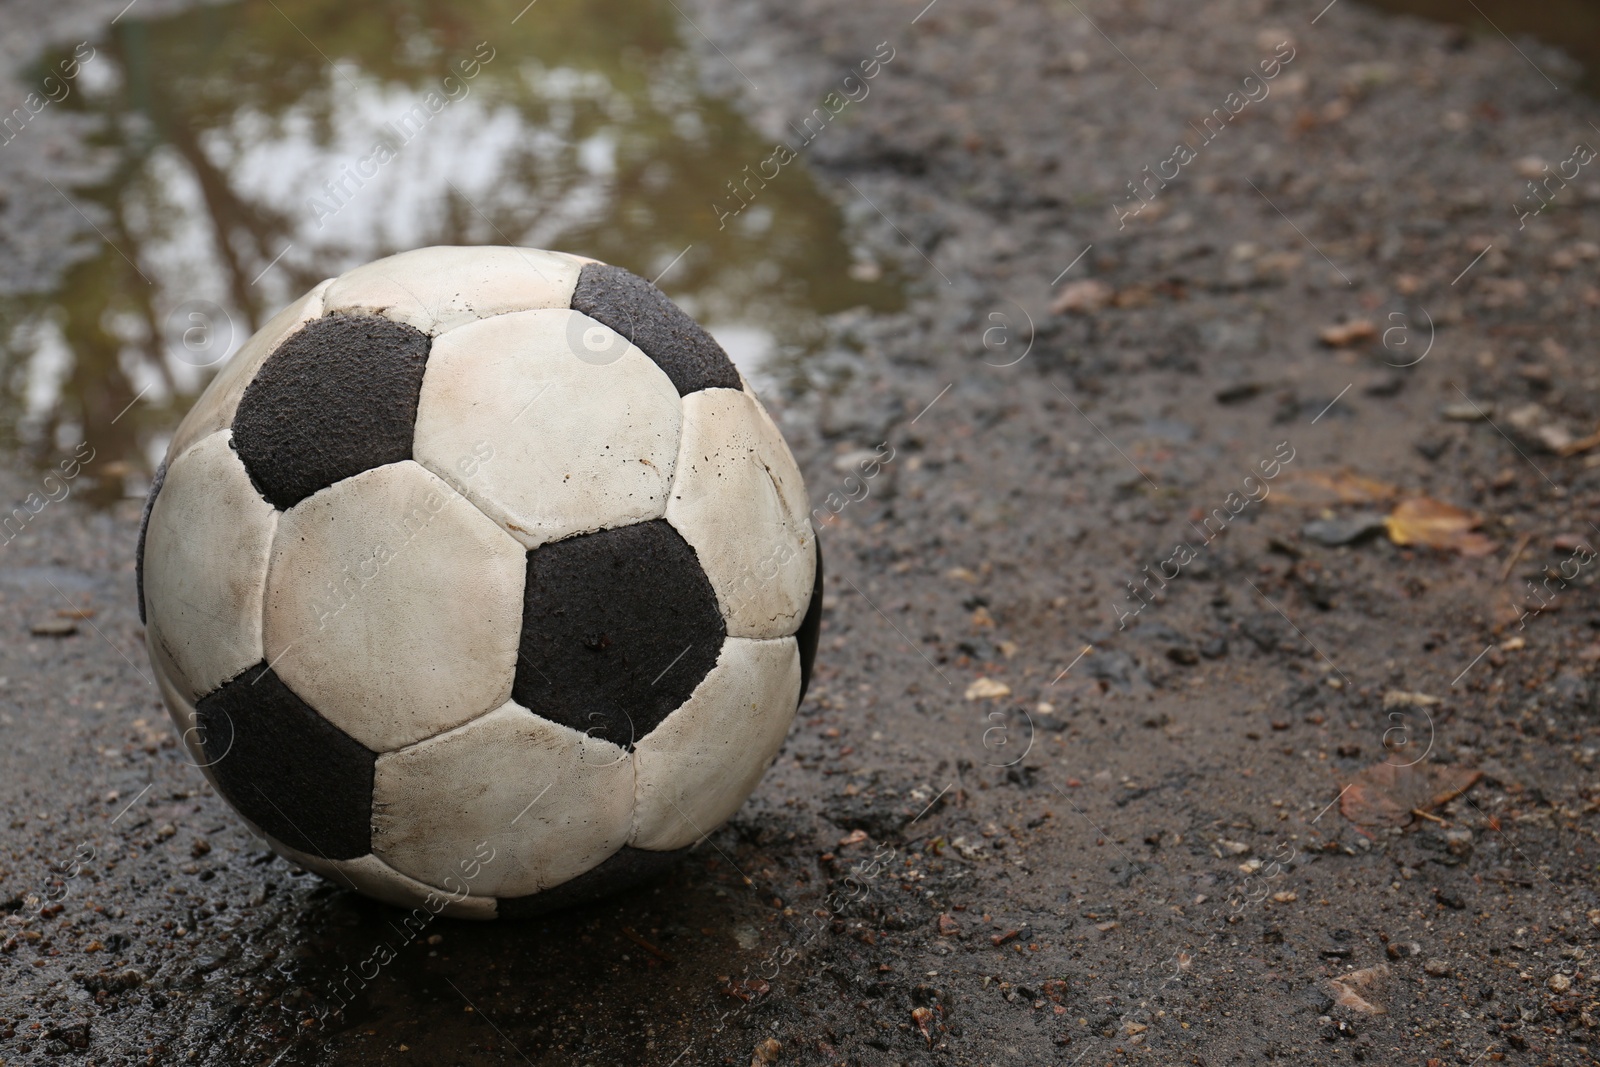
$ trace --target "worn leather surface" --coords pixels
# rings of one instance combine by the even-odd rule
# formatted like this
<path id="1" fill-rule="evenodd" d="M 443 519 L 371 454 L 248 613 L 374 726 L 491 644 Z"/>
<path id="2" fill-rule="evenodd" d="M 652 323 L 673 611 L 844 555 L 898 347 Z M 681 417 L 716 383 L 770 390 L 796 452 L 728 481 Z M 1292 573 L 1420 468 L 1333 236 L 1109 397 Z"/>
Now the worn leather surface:
<path id="1" fill-rule="evenodd" d="M 739 389 L 742 385 L 736 368 L 717 342 L 653 284 L 622 268 L 599 262 L 583 266 L 570 306 L 613 329 L 651 357 L 665 372 L 681 395 L 715 387 Z"/>
<path id="2" fill-rule="evenodd" d="M 210 770 L 222 794 L 247 820 L 292 848 L 329 860 L 353 859 L 370 852 L 375 754 L 332 725 L 290 690 L 265 662 L 251 667 L 196 704 L 196 717 Z"/>
<path id="3" fill-rule="evenodd" d="M 653 520 L 557 541 L 529 552 L 522 633 L 513 698 L 540 716 L 629 748 L 686 700 L 717 661 L 726 630 L 712 590 L 691 546 L 666 521 Z"/>
<path id="4" fill-rule="evenodd" d="M 332 315 L 310 322 L 283 342 L 266 360 L 244 391 L 233 419 L 234 442 L 255 485 L 273 505 L 283 510 L 340 480 L 381 465 L 411 459 L 418 402 L 431 340 L 416 328 L 372 315 Z"/>

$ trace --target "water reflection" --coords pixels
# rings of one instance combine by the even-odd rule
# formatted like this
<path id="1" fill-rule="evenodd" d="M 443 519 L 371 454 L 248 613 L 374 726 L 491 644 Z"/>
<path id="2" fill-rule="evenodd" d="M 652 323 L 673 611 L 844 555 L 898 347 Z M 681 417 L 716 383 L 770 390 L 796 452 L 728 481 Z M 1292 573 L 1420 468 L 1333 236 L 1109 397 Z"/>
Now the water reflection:
<path id="1" fill-rule="evenodd" d="M 728 180 L 772 150 L 725 102 L 702 94 L 670 4 L 653 0 L 542 0 L 518 17 L 519 3 L 410 0 L 344 5 L 318 0 L 275 0 L 275 4 L 223 4 L 146 20 L 129 16 L 108 27 L 58 108 L 91 116 L 104 166 L 91 179 L 56 178 L 60 190 L 100 233 L 46 293 L 0 296 L 6 329 L 0 389 L 0 432 L 44 461 L 84 439 L 95 449 L 106 496 L 121 495 L 123 476 L 137 483 L 215 367 L 273 311 L 321 279 L 390 252 L 430 244 L 528 244 L 592 255 L 651 277 L 720 335 L 745 369 L 793 382 L 806 352 L 820 340 L 819 316 L 855 306 L 897 307 L 899 286 L 851 256 L 838 212 L 799 169 L 789 168 L 734 222 L 720 230 L 712 207 Z M 49 50 L 35 66 L 45 74 L 74 56 L 71 44 Z"/>

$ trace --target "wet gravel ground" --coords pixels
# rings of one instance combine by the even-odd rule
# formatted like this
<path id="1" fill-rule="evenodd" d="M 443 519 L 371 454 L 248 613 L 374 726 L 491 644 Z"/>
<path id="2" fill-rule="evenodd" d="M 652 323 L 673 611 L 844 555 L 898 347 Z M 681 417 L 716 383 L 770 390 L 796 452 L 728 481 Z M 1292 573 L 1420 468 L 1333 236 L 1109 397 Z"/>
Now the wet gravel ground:
<path id="1" fill-rule="evenodd" d="M 1600 633 L 1592 567 L 1558 570 L 1600 535 L 1600 450 L 1556 451 L 1600 424 L 1595 351 L 1600 174 L 1587 165 L 1521 226 L 1512 206 L 1528 182 L 1600 138 L 1560 56 L 1357 7 L 1239 2 L 1106 4 L 702 2 L 686 9 L 708 37 L 704 69 L 777 138 L 884 40 L 895 50 L 868 97 L 841 110 L 806 152 L 864 232 L 863 265 L 894 260 L 922 281 L 906 314 L 839 317 L 824 391 L 778 406 L 825 523 L 828 598 L 818 672 L 785 751 L 749 804 L 661 884 L 606 904 L 516 926 L 437 921 L 420 930 L 275 858 L 241 829 L 176 745 L 148 675 L 132 596 L 136 501 L 102 515 L 52 503 L 0 552 L 0 726 L 5 740 L 0 875 L 0 1062 L 240 1064 L 628 1064 L 1587 1063 L 1598 1030 L 1595 666 Z M 1475 511 L 1495 551 L 1475 558 L 1306 526 L 1389 509 L 1339 469 Z M 1379 762 L 1483 772 L 1469 791 L 1392 827 L 1355 826 L 1337 801 L 1359 772 Z M 1210 143 L 1192 131 L 1285 41 L 1293 57 Z M 1195 156 L 1138 212 L 1127 185 L 1170 158 L 1187 131 Z M 38 488 L 9 473 L 8 499 Z"/>

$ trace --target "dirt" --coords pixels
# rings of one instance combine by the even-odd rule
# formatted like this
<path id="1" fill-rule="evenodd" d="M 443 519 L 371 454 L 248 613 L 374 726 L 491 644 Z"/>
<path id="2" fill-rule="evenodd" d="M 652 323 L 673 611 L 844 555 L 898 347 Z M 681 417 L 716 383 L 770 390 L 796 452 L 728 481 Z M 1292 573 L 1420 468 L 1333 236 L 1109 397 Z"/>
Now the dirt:
<path id="1" fill-rule="evenodd" d="M 1596 678 L 1600 617 L 1593 591 L 1600 451 L 1576 448 L 1600 421 L 1595 360 L 1600 173 L 1588 165 L 1527 219 L 1526 181 L 1600 138 L 1559 54 L 1343 4 L 1061 5 L 703 1 L 686 9 L 706 35 L 702 70 L 774 138 L 886 40 L 895 52 L 870 92 L 807 147 L 813 173 L 844 205 L 868 254 L 919 279 L 904 313 L 835 315 L 831 362 L 850 371 L 834 388 L 776 403 L 824 523 L 828 602 L 817 674 L 784 753 L 745 808 L 660 885 L 579 911 L 513 926 L 436 921 L 420 930 L 275 858 L 245 832 L 181 754 L 147 678 L 132 590 L 137 501 L 98 512 L 53 502 L 0 551 L 5 827 L 0 830 L 0 1061 L 234 1064 L 626 1064 L 1587 1063 L 1596 1031 Z M 1128 188 L 1275 54 L 1278 76 L 1138 212 Z M 1420 495 L 1467 511 L 1492 552 L 1396 544 L 1379 516 Z M 32 474 L 9 473 L 9 499 L 37 490 Z M 895 456 L 863 479 L 862 452 Z M 76 633 L 34 635 L 65 617 Z"/>

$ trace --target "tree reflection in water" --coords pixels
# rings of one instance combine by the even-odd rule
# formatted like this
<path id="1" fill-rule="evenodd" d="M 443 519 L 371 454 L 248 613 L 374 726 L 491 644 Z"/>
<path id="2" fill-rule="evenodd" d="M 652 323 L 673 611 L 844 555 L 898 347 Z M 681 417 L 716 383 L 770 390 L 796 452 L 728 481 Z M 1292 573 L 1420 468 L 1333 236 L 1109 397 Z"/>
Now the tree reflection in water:
<path id="1" fill-rule="evenodd" d="M 105 162 L 91 178 L 52 177 L 94 226 L 82 256 L 45 292 L 0 298 L 7 327 L 0 387 L 0 432 L 43 464 L 82 438 L 95 448 L 102 499 L 139 487 L 174 425 L 223 359 L 276 309 L 323 278 L 382 255 L 428 244 L 527 244 L 580 252 L 653 277 L 671 265 L 662 287 L 717 331 L 770 344 L 765 377 L 800 388 L 805 354 L 821 340 L 818 316 L 860 305 L 899 307 L 899 287 L 852 260 L 837 209 L 799 168 L 788 168 L 733 225 L 719 231 L 712 203 L 728 196 L 725 183 L 772 151 L 727 102 L 701 93 L 671 5 L 659 0 L 545 0 L 512 23 L 521 4 L 426 0 L 347 5 L 320 0 L 275 0 L 275 4 L 224 4 L 107 26 L 75 91 L 57 106 L 95 118 L 91 146 Z M 410 137 L 387 162 L 361 164 L 408 113 Z M 73 51 L 68 43 L 39 56 L 37 70 L 50 69 Z M 449 102 L 427 111 L 427 93 Z"/>

